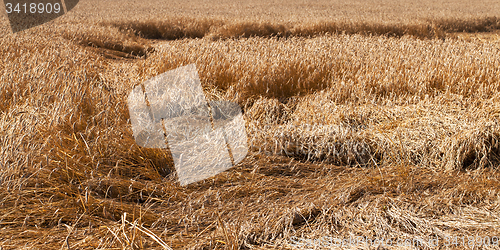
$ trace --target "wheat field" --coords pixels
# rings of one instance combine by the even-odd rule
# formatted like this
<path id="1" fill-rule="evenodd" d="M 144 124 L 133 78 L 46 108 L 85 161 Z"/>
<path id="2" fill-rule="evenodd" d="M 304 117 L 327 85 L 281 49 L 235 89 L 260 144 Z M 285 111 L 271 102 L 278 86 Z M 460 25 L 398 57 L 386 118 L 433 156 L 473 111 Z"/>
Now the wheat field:
<path id="1" fill-rule="evenodd" d="M 500 2 L 452 0 L 444 2 L 376 1 L 211 1 L 192 0 L 180 1 L 86 0 L 66 15 L 46 24 L 13 35 L 5 15 L 0 24 L 0 182 L 0 249 L 321 249 L 320 239 L 327 237 L 342 239 L 352 238 L 405 240 L 422 239 L 417 249 L 499 249 L 500 230 Z M 207 99 L 233 101 L 242 106 L 250 148 L 248 156 L 235 167 L 212 178 L 183 187 L 178 183 L 172 158 L 168 150 L 142 148 L 135 143 L 129 119 L 127 96 L 135 86 L 161 73 L 191 63 L 196 64 Z M 347 245 L 338 248 L 378 249 L 370 245 Z M 379 249 L 416 249 L 393 244 Z M 427 239 L 439 239 L 439 246 L 432 245 Z"/>

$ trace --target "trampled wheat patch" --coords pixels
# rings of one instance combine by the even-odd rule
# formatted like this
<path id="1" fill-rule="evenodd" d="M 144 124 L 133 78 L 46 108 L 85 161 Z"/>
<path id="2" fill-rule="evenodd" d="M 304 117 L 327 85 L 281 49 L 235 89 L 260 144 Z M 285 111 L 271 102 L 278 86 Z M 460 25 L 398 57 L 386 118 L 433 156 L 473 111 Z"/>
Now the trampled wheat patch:
<path id="1" fill-rule="evenodd" d="M 104 2 L 84 1 L 73 11 L 58 20 L 22 33 L 4 35 L 0 43 L 0 167 L 0 246 L 5 248 L 136 249 L 163 249 L 165 244 L 174 249 L 209 249 L 276 248 L 289 246 L 297 236 L 316 239 L 326 236 L 345 238 L 352 236 L 396 238 L 433 237 L 491 236 L 498 235 L 500 139 L 499 115 L 500 65 L 498 8 L 481 3 L 472 6 L 464 1 L 412 3 L 413 9 L 398 1 L 386 2 L 391 8 L 371 3 L 314 2 L 306 4 L 295 1 L 274 5 L 264 1 L 249 2 L 236 9 L 230 2 L 190 3 L 171 1 L 168 5 L 154 0 L 148 8 L 138 2 L 112 0 Z M 238 166 L 206 180 L 184 187 L 178 185 L 172 158 L 168 150 L 141 148 L 134 142 L 126 103 L 127 95 L 134 86 L 168 70 L 195 62 L 207 99 L 236 101 L 243 109 L 251 152 Z"/>

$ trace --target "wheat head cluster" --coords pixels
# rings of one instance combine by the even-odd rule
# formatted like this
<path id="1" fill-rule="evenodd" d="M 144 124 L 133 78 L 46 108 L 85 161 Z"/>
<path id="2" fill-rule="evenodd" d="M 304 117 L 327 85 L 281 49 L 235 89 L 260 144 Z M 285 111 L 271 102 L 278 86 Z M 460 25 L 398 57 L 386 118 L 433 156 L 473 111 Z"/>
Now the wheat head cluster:
<path id="1" fill-rule="evenodd" d="M 6 18 L 1 21 L 0 56 L 0 249 L 273 249 L 291 247 L 291 237 L 318 239 L 325 236 L 383 238 L 476 237 L 478 248 L 497 249 L 492 240 L 486 245 L 485 237 L 500 236 L 500 191 L 498 167 L 500 161 L 500 4 L 492 0 L 472 5 L 467 1 L 430 2 L 389 1 L 369 2 L 358 1 L 274 2 L 256 0 L 239 4 L 232 1 L 173 1 L 168 4 L 161 1 L 82 1 L 72 12 L 50 23 L 11 35 Z M 203 181 L 182 188 L 177 182 L 174 165 L 169 150 L 140 148 L 133 139 L 126 99 L 133 87 L 161 73 L 192 63 L 196 64 L 207 99 L 236 101 L 243 109 L 250 152 L 246 159 L 232 169 Z M 424 242 L 420 247 L 425 249 L 433 247 Z"/>

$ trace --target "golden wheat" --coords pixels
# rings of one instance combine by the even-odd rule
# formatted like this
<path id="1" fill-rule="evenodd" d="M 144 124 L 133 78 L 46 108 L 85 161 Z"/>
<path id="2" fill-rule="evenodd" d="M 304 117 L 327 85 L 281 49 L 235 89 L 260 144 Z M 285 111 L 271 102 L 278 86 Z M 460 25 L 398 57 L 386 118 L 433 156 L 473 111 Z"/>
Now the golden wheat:
<path id="1" fill-rule="evenodd" d="M 1 21 L 0 62 L 0 200 L 0 247 L 7 249 L 69 248 L 74 249 L 173 249 L 206 249 L 277 248 L 290 246 L 292 236 L 316 239 L 326 236 L 345 238 L 352 236 L 387 238 L 498 236 L 500 139 L 499 115 L 500 65 L 498 3 L 491 1 L 473 4 L 463 1 L 410 3 L 406 1 L 362 2 L 329 1 L 272 3 L 256 0 L 237 6 L 232 2 L 176 1 L 150 1 L 146 7 L 142 1 L 82 1 L 72 12 L 48 24 L 15 34 L 8 34 L 8 22 Z M 253 152 L 237 167 L 204 181 L 182 188 L 177 183 L 172 159 L 168 150 L 140 148 L 133 140 L 126 99 L 132 87 L 160 73 L 190 63 L 196 64 L 204 90 L 209 98 L 236 101 L 242 106 L 247 124 L 247 134 Z"/>

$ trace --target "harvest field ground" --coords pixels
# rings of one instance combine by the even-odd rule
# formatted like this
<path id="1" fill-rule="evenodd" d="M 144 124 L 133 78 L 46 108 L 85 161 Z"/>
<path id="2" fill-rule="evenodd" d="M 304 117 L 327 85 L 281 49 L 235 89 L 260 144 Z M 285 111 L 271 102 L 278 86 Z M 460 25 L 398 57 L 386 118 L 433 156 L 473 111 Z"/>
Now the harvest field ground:
<path id="1" fill-rule="evenodd" d="M 71 12 L 47 24 L 13 34 L 4 16 L 0 28 L 0 249 L 297 249 L 298 239 L 347 238 L 360 236 L 370 239 L 424 239 L 419 249 L 436 248 L 425 239 L 439 238 L 439 249 L 499 249 L 500 215 L 500 1 L 494 1 L 359 1 L 238 1 L 190 0 L 182 1 L 82 0 Z M 243 109 L 250 150 L 248 156 L 235 167 L 209 179 L 183 187 L 178 184 L 173 162 L 168 150 L 141 148 L 134 142 L 126 99 L 133 87 L 163 72 L 192 63 L 196 64 L 207 99 L 236 101 Z M 396 246 L 385 246 L 381 249 L 402 249 Z"/>

